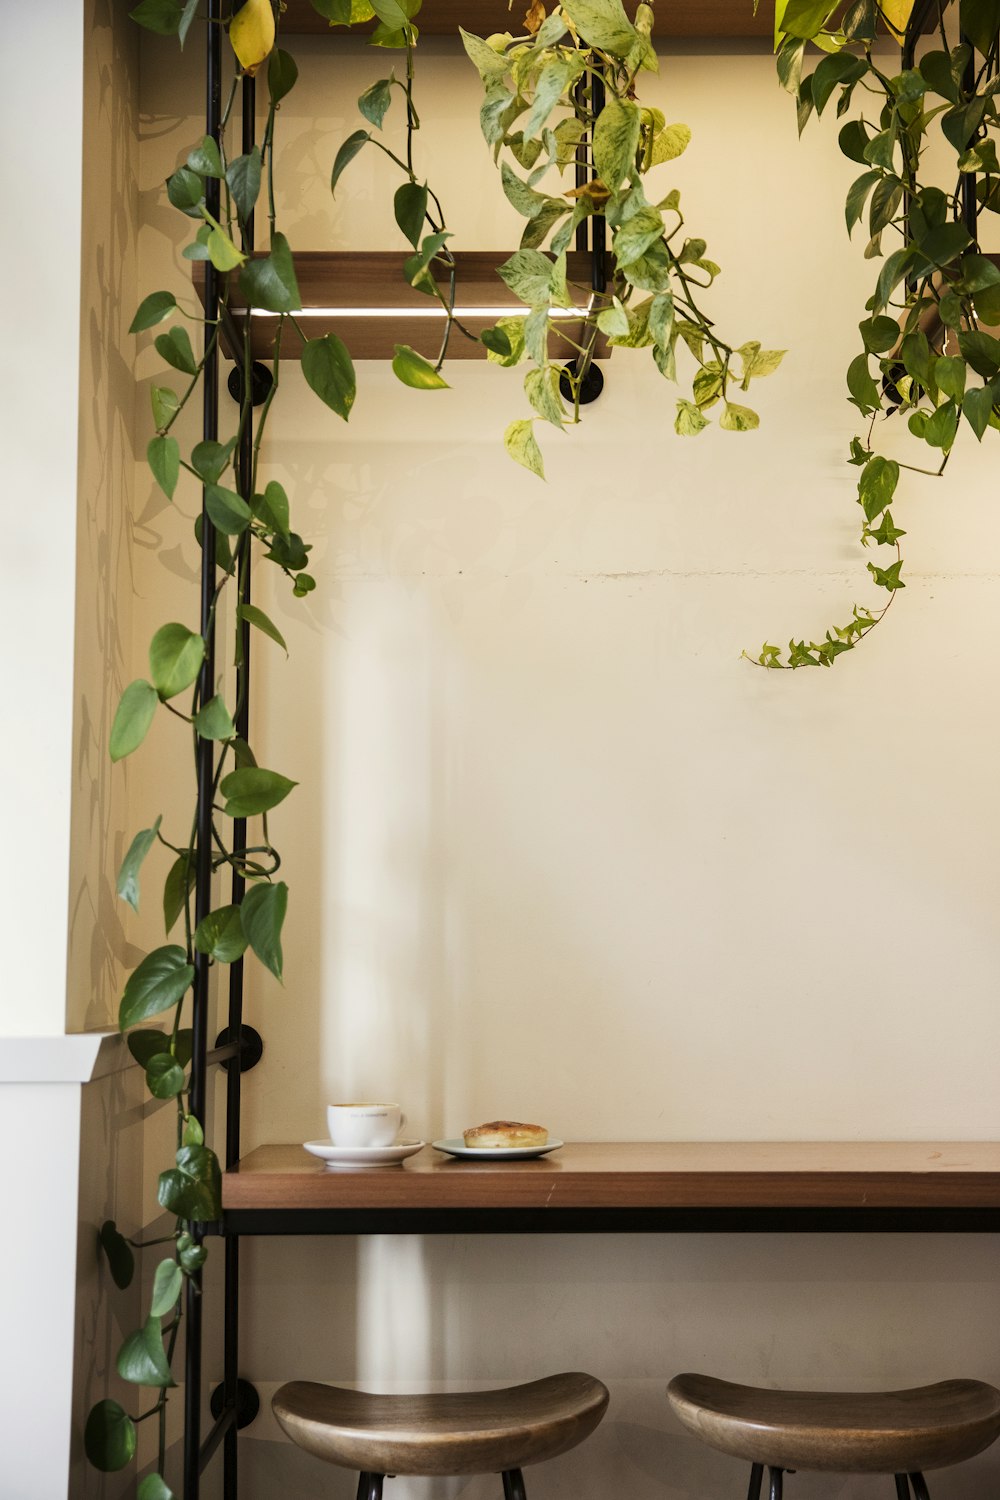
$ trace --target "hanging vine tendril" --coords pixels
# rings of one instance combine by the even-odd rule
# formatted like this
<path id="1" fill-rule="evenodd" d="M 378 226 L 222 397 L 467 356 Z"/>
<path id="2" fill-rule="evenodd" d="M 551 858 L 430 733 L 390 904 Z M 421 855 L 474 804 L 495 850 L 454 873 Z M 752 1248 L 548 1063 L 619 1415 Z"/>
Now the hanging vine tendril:
<path id="1" fill-rule="evenodd" d="M 151 389 L 153 428 L 146 455 L 154 480 L 171 503 L 187 486 L 198 487 L 215 535 L 216 578 L 203 631 L 175 621 L 159 627 L 149 645 L 149 674 L 125 688 L 111 728 L 110 753 L 115 762 L 137 752 L 161 707 L 185 724 L 197 764 L 211 744 L 210 870 L 233 870 L 240 895 L 195 920 L 194 899 L 199 829 L 197 806 L 187 836 L 168 838 L 161 815 L 134 837 L 118 874 L 118 895 L 138 912 L 143 863 L 157 844 L 173 855 L 162 890 L 165 937 L 183 920 L 183 942 L 167 942 L 144 957 L 126 981 L 118 1020 L 153 1098 L 176 1103 L 176 1149 L 173 1162 L 159 1175 L 157 1202 L 175 1220 L 172 1234 L 143 1244 L 171 1247 L 156 1269 L 147 1317 L 122 1343 L 116 1362 L 121 1379 L 157 1391 L 154 1403 L 134 1416 L 110 1399 L 96 1403 L 86 1420 L 85 1447 L 89 1460 L 104 1472 L 124 1468 L 135 1456 L 138 1423 L 157 1418 L 157 1465 L 138 1485 L 139 1500 L 172 1500 L 165 1474 L 167 1405 L 186 1282 L 199 1286 L 206 1253 L 198 1226 L 220 1218 L 221 1167 L 191 1106 L 192 1031 L 184 1022 L 198 958 L 211 967 L 235 963 L 248 949 L 280 981 L 283 963 L 281 936 L 288 900 L 287 885 L 275 879 L 282 860 L 270 837 L 269 816 L 296 784 L 278 771 L 260 766 L 239 731 L 247 674 L 238 672 L 234 702 L 202 670 L 217 630 L 232 640 L 232 658 L 241 665 L 244 632 L 249 626 L 284 648 L 279 628 L 246 595 L 254 557 L 271 562 L 290 580 L 296 598 L 316 587 L 307 567 L 310 546 L 291 527 L 289 498 L 282 486 L 259 475 L 262 445 L 280 382 L 281 346 L 285 326 L 301 306 L 291 250 L 276 221 L 275 142 L 281 103 L 297 82 L 296 63 L 277 43 L 277 8 L 268 0 L 250 0 L 224 19 L 235 64 L 218 134 L 201 137 L 164 185 L 167 199 L 196 229 L 182 253 L 191 262 L 210 262 L 221 282 L 218 320 L 189 307 L 169 290 L 153 291 L 142 301 L 130 328 L 135 335 L 158 329 L 153 344 L 163 363 L 186 381 L 179 390 L 159 378 Z M 226 441 L 202 440 L 185 453 L 174 431 L 226 329 L 238 349 L 243 391 L 236 430 Z M 335 334 L 303 343 L 305 378 L 327 406 L 346 421 L 355 397 L 355 377 L 349 354 Z M 236 291 L 243 306 L 277 314 L 271 388 L 259 412 L 253 445 L 241 442 L 251 418 L 254 370 L 248 314 L 240 341 L 231 312 Z M 264 69 L 270 104 L 261 144 L 237 155 L 229 149 L 232 115 L 241 79 Z M 182 46 L 198 16 L 198 0 L 142 0 L 132 17 L 149 31 L 177 36 Z M 133 1244 L 108 1220 L 99 1237 L 116 1284 L 126 1287 L 134 1272 Z M 270 240 L 267 253 L 253 254 L 251 220 L 264 192 Z M 236 827 L 259 818 L 261 834 L 252 844 L 233 837 Z M 197 358 L 185 323 L 202 324 L 204 353 Z M 161 1015 L 171 1018 L 167 1030 L 140 1025 Z M 201 543 L 203 520 L 200 513 L 194 530 Z"/>
<path id="2" fill-rule="evenodd" d="M 996 156 L 997 93 L 1000 88 L 1000 11 L 992 0 L 917 5 L 930 24 L 925 49 L 897 71 L 886 70 L 874 48 L 880 31 L 901 40 L 915 7 L 912 0 L 857 0 L 834 25 L 840 7 L 807 0 L 777 0 L 778 77 L 796 101 L 800 135 L 812 114 L 821 115 L 835 97 L 838 120 L 862 106 L 839 130 L 840 150 L 863 169 L 847 194 L 846 221 L 849 234 L 867 217 L 866 258 L 881 260 L 877 282 L 859 327 L 863 346 L 846 373 L 850 401 L 869 422 L 864 437 L 854 436 L 848 461 L 860 469 L 857 488 L 862 545 L 889 549 L 889 561 L 867 563 L 875 584 L 890 595 L 880 610 L 855 606 L 851 621 L 827 631 L 824 641 L 790 640 L 787 652 L 768 642 L 753 660 L 768 669 L 831 665 L 882 621 L 903 583 L 900 538 L 906 535 L 891 515 L 903 471 L 943 475 L 964 418 L 979 442 L 989 428 L 1000 428 L 1000 340 L 987 330 L 1000 324 L 1000 271 L 995 258 L 981 253 L 977 215 L 1000 212 L 1000 166 Z M 932 452 L 931 462 L 908 463 L 876 452 L 872 445 L 878 419 L 902 427 Z M 926 149 L 940 138 L 948 149 L 944 181 L 933 181 L 930 165 L 941 156 Z M 823 54 L 813 73 L 802 71 L 811 46 Z"/>

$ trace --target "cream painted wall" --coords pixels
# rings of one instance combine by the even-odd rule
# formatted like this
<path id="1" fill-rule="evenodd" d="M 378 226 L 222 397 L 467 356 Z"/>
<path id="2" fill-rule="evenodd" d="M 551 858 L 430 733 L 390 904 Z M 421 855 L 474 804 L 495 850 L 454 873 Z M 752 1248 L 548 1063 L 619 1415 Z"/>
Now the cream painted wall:
<path id="1" fill-rule="evenodd" d="M 852 174 L 827 125 L 797 143 L 790 110 L 763 51 L 687 48 L 666 63 L 648 98 L 695 129 L 689 156 L 663 173 L 725 270 L 713 302 L 724 331 L 791 350 L 781 373 L 760 389 L 761 433 L 680 441 L 671 432 L 672 397 L 645 356 L 615 355 L 605 394 L 576 432 L 547 436 L 548 486 L 511 466 L 498 440 L 522 404 L 516 375 L 465 363 L 442 395 L 406 393 L 383 366 L 363 365 L 358 405 L 346 430 L 286 370 L 267 470 L 287 484 L 320 587 L 304 607 L 261 567 L 256 596 L 290 639 L 291 663 L 262 641 L 254 658 L 258 758 L 301 782 L 273 822 L 292 889 L 284 990 L 253 972 L 248 1011 L 268 1050 L 245 1086 L 247 1143 L 318 1135 L 325 1101 L 361 1091 L 399 1097 L 427 1138 L 500 1113 L 540 1119 L 568 1138 L 964 1138 L 996 1136 L 998 834 L 995 675 L 983 663 L 997 607 L 1000 542 L 988 451 L 965 443 L 943 484 L 910 479 L 896 518 L 907 527 L 908 588 L 864 650 L 829 674 L 765 675 L 740 661 L 741 648 L 823 630 L 872 595 L 856 538 L 843 377 L 871 274 L 844 237 L 840 202 Z M 538 1475 L 533 1493 L 570 1499 L 624 1488 L 638 1496 L 737 1493 L 744 1475 L 678 1434 L 664 1411 L 665 1379 L 685 1366 L 771 1383 L 898 1385 L 962 1372 L 998 1380 L 996 1242 L 939 1238 L 592 1239 L 250 1243 L 244 1371 L 267 1393 L 286 1377 L 358 1380 L 383 1388 L 512 1380 L 576 1364 L 610 1380 L 613 1412 L 590 1448 Z M 302 83 L 282 109 L 283 222 L 297 248 L 393 244 L 387 171 L 373 154 L 354 162 L 334 205 L 324 185 L 337 143 L 358 124 L 352 101 L 385 61 L 354 44 L 295 43 Z M 475 128 L 477 78 L 453 51 L 434 41 L 421 47 L 423 149 L 460 246 L 513 245 L 516 231 Z M 156 194 L 198 132 L 199 78 L 178 69 L 172 45 L 147 39 L 142 52 L 140 292 L 178 283 L 180 232 Z M 169 509 L 139 470 L 145 549 L 137 560 L 132 676 L 158 623 L 193 616 L 192 494 Z M 318 1474 L 262 1417 L 244 1442 L 243 1494 L 348 1495 L 348 1476 Z M 171 789 L 180 743 L 163 723 L 136 768 L 136 817 L 189 805 Z M 972 1500 L 998 1473 L 996 1455 L 939 1481 L 941 1500 Z M 801 1494 L 863 1500 L 872 1484 L 802 1481 Z M 135 447 L 149 436 L 140 396 Z"/>
<path id="2" fill-rule="evenodd" d="M 74 693 L 74 735 L 71 843 L 69 959 L 66 1026 L 71 1032 L 115 1023 L 121 974 L 141 956 L 127 941 L 114 880 L 131 836 L 127 799 L 131 767 L 111 765 L 108 753 L 110 731 L 131 654 L 131 619 L 135 580 L 133 554 L 144 546 L 141 517 L 133 517 L 135 340 L 127 331 L 136 305 L 138 31 L 121 0 L 92 0 L 85 8 L 81 360 Z"/>
<path id="3" fill-rule="evenodd" d="M 7 519 L 0 575 L 0 634 L 5 642 L 5 693 L 10 709 L 0 757 L 0 777 L 11 792 L 6 813 L 0 930 L 6 965 L 0 1003 L 0 1034 L 59 1034 L 65 1018 L 66 918 L 69 852 L 73 617 L 74 609 L 81 181 L 79 154 L 82 76 L 82 7 L 4 6 L 4 53 L 8 59 L 44 58 L 50 139 L 71 143 L 57 174 L 40 174 L 34 151 L 5 151 L 0 176 L 4 202 L 17 205 L 17 231 L 3 235 L 0 269 L 5 290 L 4 333 L 7 357 L 2 378 Z M 25 121 L 37 122 L 39 81 L 37 69 L 23 62 L 10 68 L 0 107 L 0 124 L 8 141 L 25 138 Z"/>

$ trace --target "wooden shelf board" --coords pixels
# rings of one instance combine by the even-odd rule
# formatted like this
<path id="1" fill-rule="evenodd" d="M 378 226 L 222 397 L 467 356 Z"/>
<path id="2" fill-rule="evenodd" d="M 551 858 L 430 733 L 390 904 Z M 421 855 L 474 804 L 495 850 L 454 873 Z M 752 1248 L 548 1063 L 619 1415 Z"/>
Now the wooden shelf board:
<path id="1" fill-rule="evenodd" d="M 410 287 L 403 274 L 404 252 L 296 252 L 294 259 L 303 306 L 299 320 L 306 336 L 313 339 L 333 330 L 345 341 L 354 359 L 392 360 L 395 344 L 408 344 L 429 359 L 436 359 L 444 327 L 443 314 L 427 317 L 436 310 L 434 300 Z M 485 316 L 472 311 L 462 313 L 462 323 L 475 335 L 495 323 L 499 314 L 523 311 L 523 305 L 495 272 L 511 252 L 457 251 L 457 306 L 462 309 L 491 308 L 500 310 Z M 251 339 L 254 359 L 273 359 L 277 317 L 260 315 L 253 318 Z M 237 343 L 223 336 L 224 353 L 235 359 L 241 346 L 245 307 L 234 278 L 230 299 Z M 448 359 L 486 359 L 485 346 L 453 329 Z M 568 256 L 568 281 L 585 289 L 591 281 L 591 254 L 573 251 Z M 293 325 L 286 321 L 281 348 L 282 359 L 300 358 L 302 341 Z M 572 358 L 576 350 L 553 333 L 549 350 L 554 358 Z M 204 262 L 195 262 L 193 269 L 195 289 L 204 297 Z M 581 323 L 569 318 L 566 325 L 568 336 L 579 343 Z M 595 356 L 606 358 L 611 350 L 599 339 Z M 395 316 L 362 316 L 363 308 L 377 312 L 394 311 Z M 580 305 L 587 299 L 581 290 Z"/>
<path id="2" fill-rule="evenodd" d="M 222 1178 L 225 1210 L 283 1209 L 403 1210 L 466 1209 L 537 1209 L 858 1208 L 1000 1208 L 1000 1143 L 849 1143 L 693 1143 L 572 1143 L 549 1156 L 530 1160 L 498 1162 L 456 1160 L 428 1147 L 398 1167 L 329 1171 L 296 1145 L 269 1145 L 252 1152 Z"/>
<path id="3" fill-rule="evenodd" d="M 668 0 L 655 8 L 653 35 L 699 38 L 721 37 L 726 38 L 771 37 L 773 33 L 773 9 L 768 0 L 761 0 L 755 16 L 752 0 Z M 425 0 L 415 21 L 422 35 L 457 35 L 460 25 L 481 35 L 507 31 L 519 34 L 527 7 L 524 0 L 516 0 L 509 8 L 506 0 L 477 0 L 471 5 L 465 0 Z M 309 0 L 288 0 L 286 12 L 282 19 L 282 32 L 289 34 L 324 34 L 330 31 L 329 23 L 314 10 Z M 334 27 L 333 34 L 346 35 L 344 27 Z"/>

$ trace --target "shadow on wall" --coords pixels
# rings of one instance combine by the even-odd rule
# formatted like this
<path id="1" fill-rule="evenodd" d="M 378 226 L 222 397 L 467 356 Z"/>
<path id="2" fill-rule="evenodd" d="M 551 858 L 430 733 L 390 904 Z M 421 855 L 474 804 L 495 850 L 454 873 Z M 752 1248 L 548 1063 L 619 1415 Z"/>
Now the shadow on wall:
<path id="1" fill-rule="evenodd" d="M 68 1022 L 69 1030 L 101 1028 L 113 1018 L 121 972 L 141 956 L 127 940 L 114 884 L 127 837 L 126 784 L 122 771 L 111 766 L 107 749 L 111 725 L 129 663 L 133 582 L 131 569 L 134 375 L 128 325 L 135 300 L 137 231 L 136 40 L 124 6 L 105 0 L 92 0 L 86 19 L 87 51 L 85 90 L 88 150 L 84 160 L 84 267 L 79 448 L 74 759 Z"/>

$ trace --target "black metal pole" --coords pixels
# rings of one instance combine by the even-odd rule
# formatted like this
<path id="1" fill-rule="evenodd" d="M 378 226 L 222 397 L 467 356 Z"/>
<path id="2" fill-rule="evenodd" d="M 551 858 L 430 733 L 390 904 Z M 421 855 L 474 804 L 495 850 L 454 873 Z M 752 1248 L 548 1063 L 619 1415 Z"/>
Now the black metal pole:
<path id="1" fill-rule="evenodd" d="M 237 1043 L 237 1053 L 227 1069 L 225 1168 L 233 1168 L 240 1159 L 243 1001 L 244 966 L 242 957 L 230 966 L 228 1023 L 229 1039 Z M 224 1407 L 236 1408 L 239 1371 L 239 1236 L 230 1234 L 225 1240 L 224 1336 Z M 252 356 L 244 358 L 238 489 L 249 505 L 253 491 L 253 391 Z M 246 741 L 249 731 L 250 625 L 244 620 L 238 624 L 241 646 L 236 674 L 236 733 Z M 235 1418 L 225 1432 L 223 1455 L 223 1500 L 238 1500 L 238 1430 Z M 242 152 L 249 155 L 255 144 L 256 81 L 247 75 L 242 84 Z M 245 604 L 251 601 L 251 546 L 249 533 L 244 535 L 239 561 L 239 596 Z M 245 855 L 247 842 L 246 819 L 236 819 L 233 828 L 233 853 L 238 857 Z M 245 877 L 235 864 L 232 875 L 232 904 L 241 904 L 245 890 Z M 246 255 L 254 253 L 254 215 L 249 214 L 242 248 Z M 249 344 L 250 315 L 247 311 L 247 340 Z"/>
<path id="2" fill-rule="evenodd" d="M 606 291 L 606 218 L 602 213 L 592 216 L 592 288 L 597 295 Z M 605 84 L 603 78 L 595 75 L 592 84 L 593 115 L 595 122 L 603 110 L 605 103 Z M 596 164 L 593 173 L 596 175 Z M 591 153 L 593 148 L 591 137 Z"/>
<path id="3" fill-rule="evenodd" d="M 589 159 L 588 136 L 586 131 L 577 146 L 575 154 L 575 188 L 582 189 L 588 181 L 588 163 Z M 581 120 L 585 119 L 586 103 L 586 79 L 585 75 L 576 83 L 575 98 L 578 116 Z M 575 240 L 576 250 L 584 253 L 588 247 L 587 223 L 585 218 L 577 226 Z"/>
<path id="4" fill-rule="evenodd" d="M 976 241 L 978 237 L 978 212 L 975 192 L 976 176 L 973 172 L 963 173 L 961 185 L 962 220 L 971 238 Z M 961 43 L 969 47 L 969 59 L 964 70 L 963 87 L 967 94 L 974 94 L 976 87 L 976 73 L 975 50 L 969 38 L 963 32 L 960 36 Z M 967 148 L 973 143 L 969 141 L 965 144 Z"/>
<path id="5" fill-rule="evenodd" d="M 199 1486 L 202 1379 L 202 1292 L 200 1275 L 188 1279 L 186 1297 L 183 1490 L 185 1500 L 199 1500 Z M 213 786 L 215 766 L 214 743 L 207 739 L 197 739 L 197 794 L 195 916 L 198 923 L 211 909 L 211 845 Z M 209 957 L 195 952 L 192 1017 L 193 1037 L 190 1082 L 190 1112 L 206 1127 L 206 1065 L 209 974 Z M 203 375 L 203 437 L 208 441 L 218 439 L 218 354 L 215 336 L 219 302 L 219 278 L 210 260 L 205 262 L 205 361 Z M 215 585 L 215 531 L 205 510 L 203 493 L 201 552 L 201 629 L 206 641 L 205 657 L 199 681 L 199 700 L 205 704 L 214 693 L 215 659 L 212 607 Z M 209 0 L 206 33 L 206 133 L 218 142 L 221 125 L 221 0 Z M 206 202 L 209 212 L 218 219 L 220 203 L 219 179 L 209 177 L 206 182 Z M 201 1231 L 195 1224 L 193 1234 L 200 1240 Z"/>

